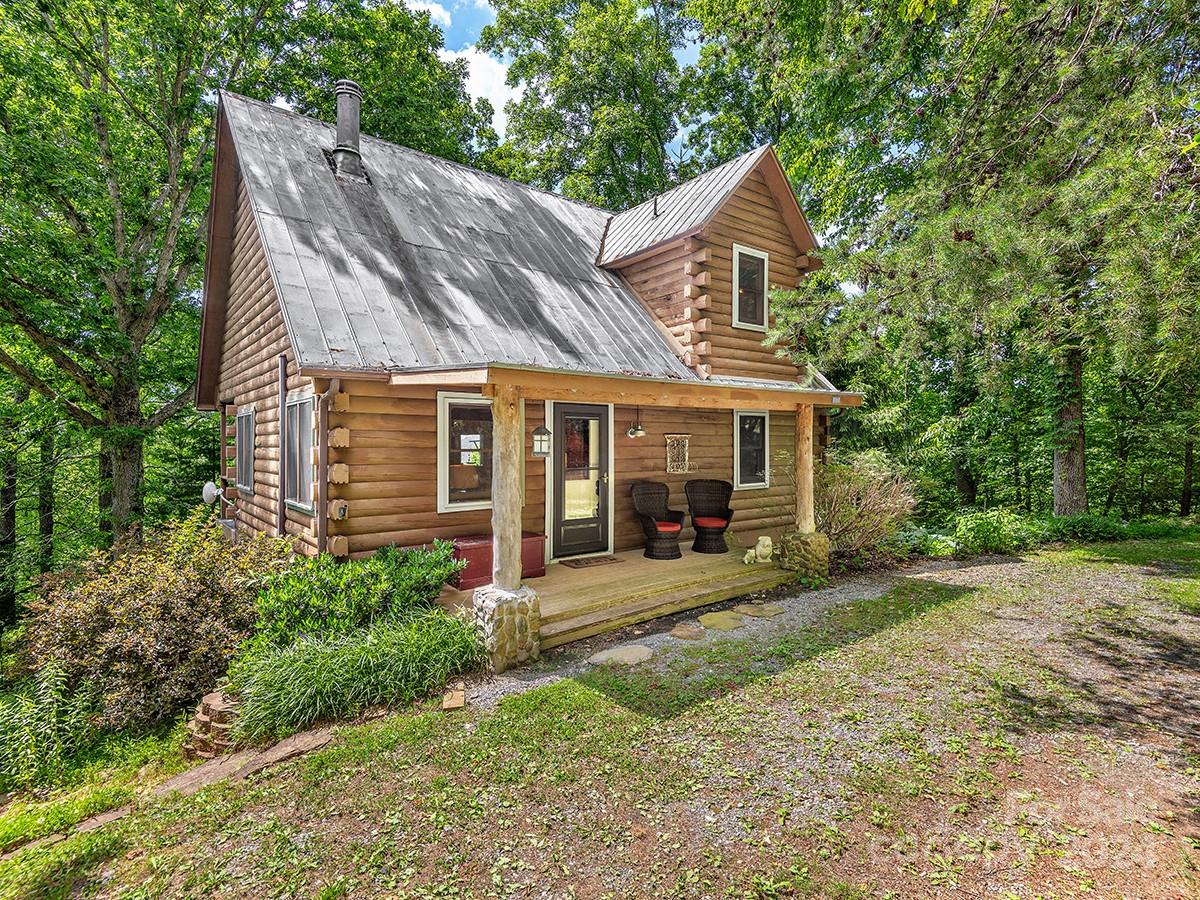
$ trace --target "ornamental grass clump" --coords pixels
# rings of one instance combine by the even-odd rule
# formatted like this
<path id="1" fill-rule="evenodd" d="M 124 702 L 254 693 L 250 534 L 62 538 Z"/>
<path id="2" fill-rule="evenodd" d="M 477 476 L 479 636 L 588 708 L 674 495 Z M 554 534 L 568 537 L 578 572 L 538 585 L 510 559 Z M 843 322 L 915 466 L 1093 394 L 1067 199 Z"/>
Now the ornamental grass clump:
<path id="1" fill-rule="evenodd" d="M 441 687 L 449 678 L 480 666 L 485 658 L 474 626 L 435 607 L 409 616 L 400 621 L 382 620 L 350 632 L 321 637 L 304 636 L 283 648 L 270 648 L 240 661 L 234 671 L 234 684 L 241 701 L 241 712 L 236 724 L 235 738 L 244 742 L 257 741 L 324 720 L 353 716 L 372 704 L 404 704 Z"/>
<path id="2" fill-rule="evenodd" d="M 27 787 L 51 780 L 63 770 L 71 756 L 88 744 L 95 735 L 94 695 L 86 684 L 72 690 L 62 667 L 49 663 L 13 692 L 0 698 L 0 790 Z"/>

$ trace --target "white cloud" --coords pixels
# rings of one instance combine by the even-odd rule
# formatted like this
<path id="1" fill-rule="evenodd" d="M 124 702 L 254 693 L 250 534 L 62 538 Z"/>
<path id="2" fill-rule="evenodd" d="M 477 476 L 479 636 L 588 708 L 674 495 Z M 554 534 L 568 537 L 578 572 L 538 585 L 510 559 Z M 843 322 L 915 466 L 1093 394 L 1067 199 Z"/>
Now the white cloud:
<path id="1" fill-rule="evenodd" d="M 472 44 L 457 51 L 445 49 L 438 52 L 443 60 L 451 62 L 461 59 L 466 60 L 468 67 L 467 89 L 472 97 L 484 97 L 490 101 L 494 109 L 493 125 L 500 136 L 504 137 L 507 121 L 505 106 L 508 100 L 520 98 L 522 89 L 510 87 L 506 82 L 508 64 L 480 50 Z"/>
<path id="2" fill-rule="evenodd" d="M 451 25 L 452 20 L 450 11 L 434 0 L 407 0 L 406 4 L 411 10 L 429 13 L 432 22 L 447 28 Z"/>

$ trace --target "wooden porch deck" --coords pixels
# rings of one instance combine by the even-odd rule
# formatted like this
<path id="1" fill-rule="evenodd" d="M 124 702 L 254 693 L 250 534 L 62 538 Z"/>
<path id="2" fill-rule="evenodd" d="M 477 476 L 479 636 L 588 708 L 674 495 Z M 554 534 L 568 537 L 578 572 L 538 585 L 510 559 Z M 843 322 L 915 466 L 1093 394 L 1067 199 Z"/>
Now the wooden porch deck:
<path id="1" fill-rule="evenodd" d="M 666 561 L 646 559 L 639 550 L 616 553 L 618 562 L 584 568 L 571 568 L 558 563 L 547 567 L 547 575 L 526 581 L 541 597 L 541 647 L 547 649 L 615 629 L 778 586 L 794 575 L 771 564 L 742 564 L 742 550 L 722 555 L 698 554 L 684 548 L 682 559 Z M 446 588 L 438 601 L 448 608 L 470 606 L 472 593 Z"/>

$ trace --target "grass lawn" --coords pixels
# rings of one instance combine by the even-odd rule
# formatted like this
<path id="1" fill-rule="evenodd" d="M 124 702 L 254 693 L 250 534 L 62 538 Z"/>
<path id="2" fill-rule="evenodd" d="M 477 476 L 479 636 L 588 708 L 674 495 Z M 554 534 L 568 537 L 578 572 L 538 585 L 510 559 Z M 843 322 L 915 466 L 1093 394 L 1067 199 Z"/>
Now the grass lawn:
<path id="1" fill-rule="evenodd" d="M 237 785 L 221 784 L 192 797 L 142 802 L 130 817 L 52 845 L 19 850 L 0 863 L 0 896 L 473 897 L 946 897 L 1195 896 L 1200 852 L 1200 538 L 1087 546 L 910 571 L 863 598 L 828 608 L 812 626 L 658 649 L 650 662 L 631 668 L 599 667 L 504 699 L 495 707 L 444 714 L 430 706 L 341 732 L 328 748 Z M 12 803 L 0 816 L 0 843 L 59 802 L 70 820 L 86 802 L 67 792 L 42 804 Z M 78 790 L 104 790 L 86 777 Z"/>

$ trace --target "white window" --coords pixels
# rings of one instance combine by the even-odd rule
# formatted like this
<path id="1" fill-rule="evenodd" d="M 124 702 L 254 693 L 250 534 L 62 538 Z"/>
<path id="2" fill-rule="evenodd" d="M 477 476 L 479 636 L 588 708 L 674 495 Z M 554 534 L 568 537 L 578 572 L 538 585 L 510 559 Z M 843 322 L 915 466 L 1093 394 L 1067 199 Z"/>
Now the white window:
<path id="1" fill-rule="evenodd" d="M 254 489 L 255 427 L 255 415 L 254 406 L 239 409 L 237 413 L 235 435 L 235 480 L 237 488 L 243 492 L 252 494 Z"/>
<path id="2" fill-rule="evenodd" d="M 438 513 L 490 508 L 491 500 L 493 442 L 491 400 L 480 395 L 439 392 L 438 397 Z"/>
<path id="3" fill-rule="evenodd" d="M 754 411 L 734 410 L 734 489 L 764 488 L 769 485 L 769 414 L 764 411 Z"/>
<path id="4" fill-rule="evenodd" d="M 766 331 L 769 319 L 768 302 L 768 256 L 766 252 L 735 244 L 732 248 L 733 256 L 733 323 L 734 327 Z"/>
<path id="5" fill-rule="evenodd" d="M 288 504 L 303 511 L 311 512 L 313 508 L 313 483 L 315 474 L 313 461 L 314 413 L 314 399 L 310 394 L 288 398 L 286 406 L 284 468 L 285 500 Z"/>

